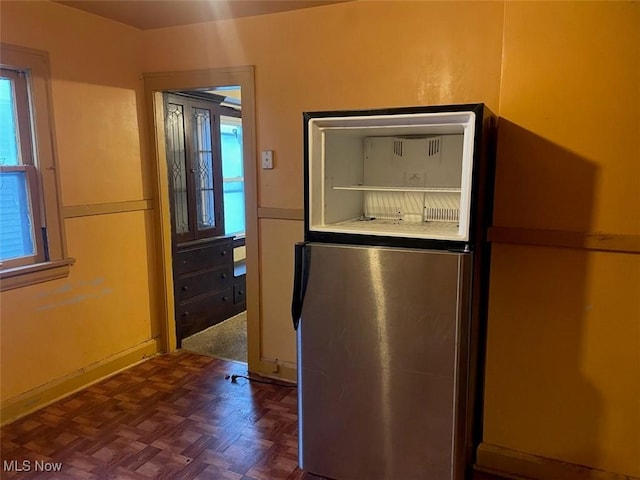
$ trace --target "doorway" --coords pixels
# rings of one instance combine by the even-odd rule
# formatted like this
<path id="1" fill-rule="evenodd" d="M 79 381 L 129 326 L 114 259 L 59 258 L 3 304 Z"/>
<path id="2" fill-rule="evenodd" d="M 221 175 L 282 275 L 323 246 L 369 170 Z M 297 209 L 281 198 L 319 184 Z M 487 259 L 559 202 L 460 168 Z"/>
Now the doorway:
<path id="1" fill-rule="evenodd" d="M 245 211 L 242 142 L 241 86 L 226 86 L 206 89 L 163 92 L 168 183 L 170 204 L 176 332 L 177 346 L 204 354 L 246 361 L 246 324 L 240 320 L 245 319 Z"/>
<path id="2" fill-rule="evenodd" d="M 232 316 L 243 300 L 246 306 L 247 358 L 250 370 L 259 364 L 259 333 L 258 308 L 259 302 L 257 216 L 257 188 L 255 158 L 255 108 L 252 67 L 235 67 L 226 69 L 145 74 L 145 86 L 148 110 L 153 113 L 151 120 L 152 143 L 155 147 L 155 163 L 159 252 L 160 285 L 162 296 L 160 315 L 165 319 L 162 330 L 166 351 L 172 351 L 181 346 L 184 339 L 195 332 L 209 327 L 211 319 L 201 313 L 216 303 L 213 292 L 202 290 L 210 287 L 213 282 L 222 282 L 224 288 L 219 291 L 217 317 Z M 167 135 L 165 116 L 165 97 L 170 94 L 180 97 L 182 104 L 174 98 L 174 105 L 196 109 L 199 114 L 208 109 L 201 102 L 212 98 L 195 98 L 207 93 L 224 98 L 213 97 L 218 107 L 226 107 L 220 111 L 218 129 L 222 128 L 227 135 L 238 135 L 241 141 L 238 148 L 242 151 L 242 176 L 231 173 L 221 185 L 216 185 L 212 177 L 202 180 L 203 170 L 196 166 L 196 172 L 184 170 L 184 174 L 193 175 L 191 179 L 184 178 L 183 187 L 190 181 L 201 204 L 176 199 L 184 193 L 170 183 L 173 179 L 167 156 L 173 148 Z M 245 237 L 236 232 L 237 216 L 228 213 L 243 195 L 244 199 Z M 174 211 L 191 220 L 192 237 L 187 238 L 187 229 L 175 227 L 180 220 Z M 235 87 L 241 92 L 241 104 L 235 106 L 231 91 Z M 222 148 L 224 139 L 212 136 L 211 149 Z M 216 194 L 226 191 L 228 200 L 216 201 Z M 190 320 L 181 324 L 179 319 L 185 312 Z M 239 180 L 243 180 L 244 196 L 238 187 Z M 187 271 L 194 266 L 204 271 L 200 272 Z M 188 283 L 197 277 L 205 282 Z M 183 149 L 206 150 L 191 146 Z M 224 256 L 223 267 L 218 264 Z"/>

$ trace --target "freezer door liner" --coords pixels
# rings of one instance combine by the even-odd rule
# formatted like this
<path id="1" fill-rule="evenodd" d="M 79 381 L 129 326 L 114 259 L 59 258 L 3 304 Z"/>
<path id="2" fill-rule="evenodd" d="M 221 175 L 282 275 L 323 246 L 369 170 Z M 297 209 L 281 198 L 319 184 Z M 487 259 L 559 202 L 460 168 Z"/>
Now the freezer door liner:
<path id="1" fill-rule="evenodd" d="M 308 203 L 308 231 L 319 235 L 315 240 L 324 241 L 322 235 L 343 234 L 428 239 L 442 241 L 466 242 L 470 240 L 474 170 L 480 138 L 476 133 L 483 120 L 483 107 L 477 104 L 438 110 L 436 106 L 410 112 L 399 110 L 362 115 L 334 112 L 334 116 L 319 112 L 305 114 L 305 160 Z"/>

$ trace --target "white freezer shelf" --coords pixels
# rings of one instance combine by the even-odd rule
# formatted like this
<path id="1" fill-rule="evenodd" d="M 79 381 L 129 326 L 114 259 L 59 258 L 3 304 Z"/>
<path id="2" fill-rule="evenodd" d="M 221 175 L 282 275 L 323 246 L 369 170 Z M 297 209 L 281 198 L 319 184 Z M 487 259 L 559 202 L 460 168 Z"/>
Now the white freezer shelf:
<path id="1" fill-rule="evenodd" d="M 408 187 L 402 186 L 379 186 L 357 185 L 352 185 L 350 186 L 333 186 L 334 191 L 335 190 L 364 191 L 397 192 L 414 192 L 437 193 L 461 193 L 461 188 L 437 187 L 416 187 L 412 186 Z"/>
<path id="2" fill-rule="evenodd" d="M 312 227 L 312 230 L 326 232 L 383 235 L 397 237 L 403 237 L 433 239 L 460 240 L 461 238 L 458 224 L 450 222 L 410 222 L 402 220 L 384 219 L 377 219 L 365 221 L 357 219 L 353 219 L 319 227 Z"/>

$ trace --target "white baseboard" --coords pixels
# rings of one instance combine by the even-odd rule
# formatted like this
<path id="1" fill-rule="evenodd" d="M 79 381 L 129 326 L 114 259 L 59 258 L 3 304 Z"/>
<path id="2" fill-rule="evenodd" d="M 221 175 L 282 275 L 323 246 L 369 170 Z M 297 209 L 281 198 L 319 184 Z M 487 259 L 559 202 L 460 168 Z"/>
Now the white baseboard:
<path id="1" fill-rule="evenodd" d="M 5 425 L 90 385 L 106 378 L 160 352 L 161 350 L 157 339 L 152 339 L 143 343 L 65 376 L 2 402 L 0 406 L 0 424 Z"/>
<path id="2" fill-rule="evenodd" d="M 623 474 L 610 472 L 589 467 L 538 456 L 498 446 L 486 443 L 481 443 L 477 450 L 476 469 L 484 472 L 507 476 L 507 478 L 530 480 L 640 480 L 640 478 Z"/>

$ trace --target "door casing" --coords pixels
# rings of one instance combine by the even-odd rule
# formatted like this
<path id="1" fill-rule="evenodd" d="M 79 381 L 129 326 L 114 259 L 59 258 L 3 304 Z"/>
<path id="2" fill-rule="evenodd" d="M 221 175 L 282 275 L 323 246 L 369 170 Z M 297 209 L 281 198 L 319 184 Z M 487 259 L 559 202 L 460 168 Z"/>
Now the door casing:
<path id="1" fill-rule="evenodd" d="M 158 315 L 160 319 L 162 344 L 164 352 L 171 352 L 177 349 L 176 329 L 174 313 L 174 305 L 171 239 L 171 224 L 165 137 L 163 91 L 191 90 L 219 86 L 240 85 L 242 96 L 243 155 L 245 186 L 247 286 L 247 326 L 248 366 L 250 371 L 261 371 L 260 332 L 260 305 L 258 216 L 255 109 L 254 66 L 234 67 L 144 74 L 145 102 L 148 115 L 150 151 L 154 198 L 154 218 L 155 222 L 154 237 L 158 254 L 156 264 L 158 275 Z"/>

